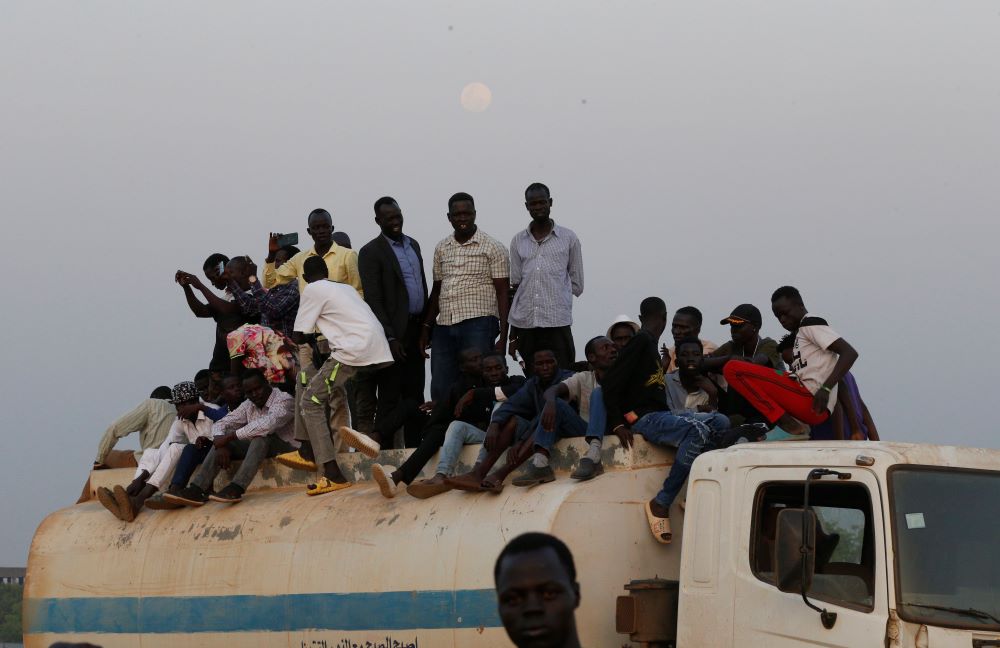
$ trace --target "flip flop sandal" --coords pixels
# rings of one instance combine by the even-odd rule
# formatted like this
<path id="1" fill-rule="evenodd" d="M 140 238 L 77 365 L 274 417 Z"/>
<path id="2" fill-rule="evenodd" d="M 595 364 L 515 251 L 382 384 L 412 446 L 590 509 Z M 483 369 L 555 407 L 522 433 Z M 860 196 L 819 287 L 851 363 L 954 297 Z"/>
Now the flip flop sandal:
<path id="1" fill-rule="evenodd" d="M 118 519 L 124 521 L 124 518 L 111 490 L 105 487 L 99 487 L 96 492 L 97 499 L 102 505 Z"/>
<path id="2" fill-rule="evenodd" d="M 316 464 L 302 457 L 298 450 L 277 455 L 274 460 L 281 464 L 295 469 L 314 472 L 318 469 Z"/>
<path id="3" fill-rule="evenodd" d="M 470 480 L 456 480 L 452 478 L 446 478 L 444 483 L 453 489 L 469 492 L 483 492 L 482 481 L 477 482 Z"/>
<path id="4" fill-rule="evenodd" d="M 136 512 L 132 505 L 131 501 L 124 487 L 120 485 L 116 485 L 113 491 L 113 495 L 120 512 L 120 519 L 126 522 L 133 522 L 136 516 Z"/>
<path id="5" fill-rule="evenodd" d="M 379 487 L 381 494 L 387 498 L 394 498 L 398 491 L 398 486 L 392 479 L 390 470 L 381 464 L 374 464 L 372 467 L 372 475 Z"/>
<path id="6" fill-rule="evenodd" d="M 662 518 L 654 515 L 651 510 L 650 503 L 647 501 L 644 508 L 649 526 L 655 540 L 661 544 L 670 544 L 672 539 L 672 535 L 669 518 Z M 662 538 L 664 534 L 668 538 Z"/>
<path id="7" fill-rule="evenodd" d="M 338 483 L 332 481 L 325 477 L 321 477 L 315 484 L 308 485 L 307 490 L 307 495 L 314 496 L 336 491 L 346 489 L 353 485 L 351 482 Z"/>
<path id="8" fill-rule="evenodd" d="M 377 458 L 380 450 L 380 446 L 377 442 L 347 426 L 341 426 L 339 430 L 342 439 L 349 447 L 353 448 L 369 458 L 373 459 Z"/>

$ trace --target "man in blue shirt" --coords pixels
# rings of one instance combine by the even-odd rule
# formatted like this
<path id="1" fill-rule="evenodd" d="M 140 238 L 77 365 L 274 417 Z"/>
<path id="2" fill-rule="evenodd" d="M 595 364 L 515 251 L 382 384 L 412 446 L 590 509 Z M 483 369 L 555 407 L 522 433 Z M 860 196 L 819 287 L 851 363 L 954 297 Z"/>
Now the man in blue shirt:
<path id="1" fill-rule="evenodd" d="M 366 301 L 383 327 L 394 361 L 392 365 L 378 372 L 374 381 L 378 394 L 373 437 L 383 447 L 391 446 L 393 433 L 403 425 L 406 447 L 419 446 L 422 421 L 417 409 L 424 401 L 425 365 L 419 341 L 428 295 L 420 244 L 403 233 L 403 217 L 399 204 L 387 195 L 374 203 L 375 221 L 381 229 L 381 233 L 359 251 L 359 271 Z M 360 383 L 358 389 L 371 388 Z"/>

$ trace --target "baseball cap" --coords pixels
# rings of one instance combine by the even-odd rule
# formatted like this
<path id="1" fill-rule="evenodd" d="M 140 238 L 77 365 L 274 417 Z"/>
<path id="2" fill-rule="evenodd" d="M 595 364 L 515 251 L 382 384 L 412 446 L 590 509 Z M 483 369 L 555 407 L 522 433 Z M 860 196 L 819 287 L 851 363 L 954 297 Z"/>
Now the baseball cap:
<path id="1" fill-rule="evenodd" d="M 762 315 L 758 308 L 750 304 L 740 304 L 734 308 L 729 316 L 720 321 L 720 325 L 741 324 L 749 322 L 757 329 L 761 328 L 762 324 Z"/>

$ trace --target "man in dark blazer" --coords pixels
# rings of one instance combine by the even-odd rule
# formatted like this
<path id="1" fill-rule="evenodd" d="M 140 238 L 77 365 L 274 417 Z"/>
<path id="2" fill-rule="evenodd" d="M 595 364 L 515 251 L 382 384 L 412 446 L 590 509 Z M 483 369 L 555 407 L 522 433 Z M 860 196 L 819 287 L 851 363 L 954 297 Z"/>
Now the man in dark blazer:
<path id="1" fill-rule="evenodd" d="M 419 243 L 402 233 L 403 217 L 397 202 L 392 197 L 382 197 L 374 203 L 375 219 L 382 232 L 360 249 L 358 262 L 365 300 L 383 326 L 394 360 L 393 365 L 378 372 L 376 379 L 378 399 L 373 437 L 384 447 L 392 445 L 392 436 L 399 427 L 405 425 L 405 442 L 407 447 L 414 447 L 420 443 L 421 421 L 416 409 L 424 402 L 425 362 L 419 343 L 421 328 L 428 295 L 426 278 Z"/>

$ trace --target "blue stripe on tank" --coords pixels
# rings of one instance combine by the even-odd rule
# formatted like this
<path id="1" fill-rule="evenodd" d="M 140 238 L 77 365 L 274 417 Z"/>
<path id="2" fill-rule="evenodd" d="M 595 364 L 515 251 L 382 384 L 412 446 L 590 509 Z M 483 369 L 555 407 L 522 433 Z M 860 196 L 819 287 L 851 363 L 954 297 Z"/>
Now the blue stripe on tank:
<path id="1" fill-rule="evenodd" d="M 262 596 L 127 597 L 37 598 L 25 599 L 25 633 L 51 633 L 178 634 L 212 632 L 282 632 L 306 630 L 330 630 L 353 631 L 501 627 L 494 589 L 449 591 L 409 591 L 341 594 L 327 593 Z"/>

